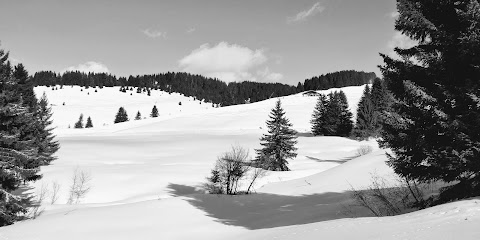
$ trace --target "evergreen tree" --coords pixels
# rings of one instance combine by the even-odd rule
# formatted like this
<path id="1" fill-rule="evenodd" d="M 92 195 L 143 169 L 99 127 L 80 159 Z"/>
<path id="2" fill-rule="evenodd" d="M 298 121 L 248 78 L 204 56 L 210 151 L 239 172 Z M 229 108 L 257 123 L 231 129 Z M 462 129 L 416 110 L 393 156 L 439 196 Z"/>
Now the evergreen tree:
<path id="1" fill-rule="evenodd" d="M 385 64 L 381 67 L 388 89 L 396 100 L 383 116 L 380 142 L 382 146 L 390 148 L 392 152 L 388 157 L 388 163 L 396 173 L 407 179 L 427 182 L 438 180 L 455 183 L 441 196 L 453 198 L 476 196 L 480 193 L 480 79 L 480 23 L 480 5 L 478 1 L 470 0 L 449 1 L 445 0 L 433 1 L 421 0 L 398 0 L 397 5 L 399 15 L 394 28 L 419 43 L 411 48 L 394 50 L 402 59 L 394 59 L 382 54 Z"/>
<path id="2" fill-rule="evenodd" d="M 323 124 L 322 129 L 323 135 L 328 136 L 333 136 L 337 135 L 338 127 L 340 124 L 340 117 L 342 113 L 341 109 L 340 102 L 337 96 L 339 94 L 336 92 L 334 93 L 329 93 L 328 96 L 328 104 L 327 104 L 325 113 L 323 119 Z"/>
<path id="3" fill-rule="evenodd" d="M 280 171 L 289 171 L 287 160 L 294 158 L 297 156 L 295 144 L 297 143 L 295 134 L 297 133 L 291 128 L 293 126 L 285 116 L 285 112 L 281 106 L 280 98 L 276 103 L 275 108 L 273 108 L 269 116 L 270 119 L 266 121 L 268 129 L 268 134 L 264 134 L 261 138 L 261 144 L 264 148 L 256 150 L 257 156 L 256 160 L 259 166 L 267 170 Z"/>
<path id="4" fill-rule="evenodd" d="M 388 92 L 383 82 L 380 78 L 375 78 L 372 85 L 371 94 L 371 99 L 372 103 L 374 106 L 374 111 L 378 112 L 379 114 L 384 111 L 387 110 L 391 102 L 389 98 Z"/>
<path id="5" fill-rule="evenodd" d="M 45 91 L 37 105 L 35 115 L 38 120 L 38 128 L 36 133 L 37 139 L 37 144 L 39 147 L 39 151 L 38 151 L 41 156 L 43 163 L 47 164 L 56 159 L 56 157 L 52 155 L 59 150 L 59 143 L 55 140 L 55 136 L 53 133 L 54 128 L 50 127 L 53 122 L 51 119 L 52 113 Z"/>
<path id="6" fill-rule="evenodd" d="M 34 91 L 28 88 L 23 84 L 26 79 L 21 77 L 26 75 L 18 73 L 26 72 L 17 67 L 15 73 L 12 73 L 12 68 L 8 61 L 8 54 L 0 49 L 0 226 L 9 225 L 22 218 L 22 214 L 26 213 L 29 205 L 29 198 L 24 195 L 17 195 L 19 187 L 27 182 L 37 180 L 41 178 L 40 172 L 40 166 L 50 163 L 46 157 L 51 156 L 56 150 L 47 153 L 45 150 L 49 142 L 50 138 L 43 139 L 38 135 L 46 132 L 39 132 L 43 127 L 45 122 L 41 122 L 34 105 L 23 100 L 28 99 L 33 96 L 28 94 Z"/>
<path id="7" fill-rule="evenodd" d="M 93 126 L 92 121 L 90 117 L 90 115 L 87 119 L 87 121 L 85 127 L 86 128 L 92 128 Z"/>
<path id="8" fill-rule="evenodd" d="M 313 112 L 311 121 L 310 122 L 312 125 L 312 132 L 315 136 L 324 134 L 324 130 L 323 130 L 325 118 L 325 113 L 327 109 L 328 104 L 328 100 L 326 96 L 324 94 L 320 94 Z"/>
<path id="9" fill-rule="evenodd" d="M 388 92 L 384 83 L 381 79 L 377 78 L 373 81 L 371 92 L 371 98 L 374 109 L 374 112 L 376 120 L 375 131 L 376 133 L 380 132 L 383 117 L 382 117 L 391 105 L 392 101 L 389 93 Z"/>
<path id="10" fill-rule="evenodd" d="M 375 113 L 374 106 L 371 100 L 371 91 L 369 85 L 365 85 L 365 88 L 357 109 L 357 115 L 355 127 L 354 132 L 355 137 L 362 139 L 366 139 L 370 137 L 375 135 L 375 129 L 377 125 L 377 116 Z"/>
<path id="11" fill-rule="evenodd" d="M 122 107 L 120 107 L 115 118 L 114 123 L 119 123 L 129 121 L 128 116 L 126 110 Z"/>
<path id="12" fill-rule="evenodd" d="M 138 110 L 135 118 L 135 120 L 141 120 L 141 114 Z"/>
<path id="13" fill-rule="evenodd" d="M 19 63 L 18 65 L 14 67 L 13 74 L 13 78 L 17 80 L 19 90 L 23 100 L 23 104 L 30 108 L 31 112 L 36 107 L 37 101 L 33 88 L 34 87 L 33 83 L 30 79 L 28 73 L 24 67 L 23 64 Z"/>
<path id="14" fill-rule="evenodd" d="M 83 114 L 80 114 L 78 121 L 74 124 L 74 128 L 82 128 L 84 127 L 83 120 Z"/>
<path id="15" fill-rule="evenodd" d="M 154 118 L 159 116 L 159 113 L 157 108 L 155 104 L 152 109 L 152 111 L 150 115 L 150 117 Z"/>
<path id="16" fill-rule="evenodd" d="M 336 95 L 337 100 L 339 103 L 340 111 L 339 120 L 339 124 L 337 127 L 336 135 L 339 136 L 346 137 L 350 136 L 350 134 L 353 128 L 352 114 L 348 108 L 348 102 L 346 96 L 344 92 L 340 90 Z"/>

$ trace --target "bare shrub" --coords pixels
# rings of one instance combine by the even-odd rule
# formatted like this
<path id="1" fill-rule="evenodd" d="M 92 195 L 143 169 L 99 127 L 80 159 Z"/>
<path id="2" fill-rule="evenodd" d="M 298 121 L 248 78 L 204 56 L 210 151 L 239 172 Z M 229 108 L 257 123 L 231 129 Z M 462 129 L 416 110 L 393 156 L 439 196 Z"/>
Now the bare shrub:
<path id="1" fill-rule="evenodd" d="M 41 207 L 42 202 L 46 199 L 49 193 L 48 188 L 48 184 L 43 184 L 43 182 L 38 193 L 37 192 L 33 198 L 32 205 L 29 213 L 29 217 L 33 219 L 35 219 L 43 213 L 44 209 L 44 208 Z"/>
<path id="2" fill-rule="evenodd" d="M 246 194 L 249 194 L 253 188 L 256 181 L 256 180 L 261 178 L 265 176 L 266 172 L 266 170 L 262 168 L 252 168 L 252 172 L 249 185 L 246 191 Z"/>
<path id="3" fill-rule="evenodd" d="M 220 155 L 217 159 L 216 164 L 214 168 L 211 172 L 211 176 L 207 178 L 208 182 L 204 186 L 209 193 L 216 194 L 224 194 L 233 195 L 238 193 L 239 182 L 246 174 L 251 168 L 249 159 L 249 151 L 239 146 L 232 146 L 231 150 Z"/>
<path id="4" fill-rule="evenodd" d="M 374 150 L 373 149 L 371 146 L 367 145 L 363 145 L 359 147 L 356 151 L 356 152 L 355 156 L 358 157 L 369 154 L 370 153 Z"/>
<path id="5" fill-rule="evenodd" d="M 52 189 L 50 197 L 50 204 L 54 205 L 56 201 L 57 201 L 59 197 L 60 184 L 56 181 L 55 181 L 53 182 L 52 183 Z"/>
<path id="6" fill-rule="evenodd" d="M 357 205 L 366 208 L 376 216 L 389 216 L 401 214 L 423 206 L 424 198 L 423 189 L 427 186 L 420 185 L 414 181 L 406 180 L 408 179 L 397 178 L 395 182 L 391 183 L 383 177 L 381 177 L 374 173 L 372 176 L 372 181 L 370 186 L 365 190 L 357 190 L 351 186 L 352 197 L 355 201 Z"/>
<path id="7" fill-rule="evenodd" d="M 70 186 L 69 197 L 67 203 L 70 204 L 78 204 L 82 198 L 84 198 L 91 188 L 90 184 L 91 178 L 92 180 L 90 173 L 81 170 L 77 167 L 74 171 L 74 174 L 72 178 L 72 185 Z"/>

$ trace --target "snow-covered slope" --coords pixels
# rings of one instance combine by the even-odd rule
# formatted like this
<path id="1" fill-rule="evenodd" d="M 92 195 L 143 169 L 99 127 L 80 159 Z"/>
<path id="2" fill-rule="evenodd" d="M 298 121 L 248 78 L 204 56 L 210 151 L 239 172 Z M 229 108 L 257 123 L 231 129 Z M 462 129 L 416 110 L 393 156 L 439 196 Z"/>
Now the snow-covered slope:
<path id="1" fill-rule="evenodd" d="M 77 86 L 63 86 L 63 90 L 58 86 L 54 87 L 58 90 L 52 90 L 52 87 L 39 86 L 35 88 L 35 92 L 38 98 L 45 92 L 52 107 L 54 124 L 59 130 L 63 130 L 69 126 L 73 128 L 74 124 L 82 113 L 84 116 L 84 125 L 88 116 L 91 116 L 94 127 L 108 126 L 112 125 L 119 108 L 123 106 L 126 110 L 130 120 L 134 119 L 139 110 L 143 118 L 148 118 L 154 105 L 158 108 L 161 117 L 173 117 L 183 113 L 189 114 L 197 112 L 201 112 L 212 108 L 212 104 L 203 102 L 177 93 L 171 93 L 155 90 L 151 90 L 151 96 L 148 96 L 146 92 L 137 93 L 135 88 L 133 91 L 128 90 L 124 93 L 119 91 L 120 87 L 89 88 L 87 89 Z M 179 105 L 180 101 L 182 105 Z"/>
<path id="2" fill-rule="evenodd" d="M 304 240 L 327 239 L 367 239 L 372 240 L 376 239 L 380 240 L 401 239 L 435 240 L 446 239 L 480 239 L 480 198 L 476 199 L 466 200 L 442 205 L 403 215 L 390 217 L 374 218 L 345 219 L 339 220 L 276 228 L 252 231 L 231 236 L 232 239 L 300 239 Z"/>
<path id="3" fill-rule="evenodd" d="M 317 239 L 322 237 L 328 239 L 438 239 L 452 239 L 449 231 L 457 228 L 463 230 L 457 239 L 479 239 L 480 208 L 475 200 L 458 202 L 396 217 L 350 219 L 327 221 L 344 217 L 341 210 L 350 197 L 345 193 L 352 185 L 358 188 L 368 185 L 371 173 L 391 174 L 391 170 L 386 167 L 384 151 L 379 149 L 375 141 L 360 142 L 338 137 L 313 137 L 308 134 L 310 126 L 309 121 L 317 98 L 298 94 L 281 98 L 287 116 L 299 133 L 297 158 L 290 161 L 291 172 L 269 172 L 256 186 L 257 194 L 232 197 L 226 196 L 205 195 L 197 187 L 203 182 L 213 166 L 217 156 L 235 144 L 247 148 L 253 157 L 255 148 L 259 148 L 259 137 L 266 131 L 265 122 L 277 99 L 250 104 L 219 108 L 178 95 L 152 91 L 152 96 L 120 93 L 117 88 L 103 88 L 96 93 L 91 88 L 89 95 L 77 87 L 54 90 L 36 87 L 37 94 L 45 91 L 53 106 L 57 134 L 61 145 L 57 161 L 41 170 L 45 177 L 33 185 L 38 193 L 42 185 L 52 190 L 53 181 L 60 184 L 59 198 L 53 206 L 48 195 L 44 200 L 44 213 L 39 218 L 0 228 L 0 240 L 59 239 L 275 239 Z M 78 204 L 66 205 L 72 174 L 75 169 L 89 173 L 91 190 Z M 124 106 L 132 119 L 137 110 L 147 117 L 154 103 L 160 110 L 160 118 L 111 124 L 118 107 Z M 343 88 L 354 113 L 363 90 L 361 86 Z M 93 118 L 95 127 L 91 129 L 67 129 L 77 120 L 80 113 Z M 364 145 L 372 146 L 374 152 L 354 159 L 358 148 Z M 359 216 L 369 216 L 364 212 L 359 212 Z"/>

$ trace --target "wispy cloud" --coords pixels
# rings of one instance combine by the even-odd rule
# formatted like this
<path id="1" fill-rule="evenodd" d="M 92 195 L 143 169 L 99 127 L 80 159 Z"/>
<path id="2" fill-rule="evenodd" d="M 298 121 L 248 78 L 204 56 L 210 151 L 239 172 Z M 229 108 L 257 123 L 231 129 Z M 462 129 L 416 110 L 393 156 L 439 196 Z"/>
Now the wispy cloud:
<path id="1" fill-rule="evenodd" d="M 64 69 L 60 72 L 74 71 L 78 71 L 87 73 L 91 72 L 98 73 L 109 73 L 109 69 L 103 64 L 99 62 L 91 61 L 85 63 L 77 65 L 78 66 L 71 66 Z"/>
<path id="2" fill-rule="evenodd" d="M 206 43 L 194 50 L 188 55 L 179 60 L 179 67 L 184 71 L 220 79 L 226 82 L 253 81 L 278 81 L 284 76 L 278 73 L 273 73 L 267 68 L 264 70 L 258 70 L 267 62 L 267 57 L 263 49 L 259 49 L 253 50 L 247 47 L 235 44 L 230 44 L 226 42 L 221 42 L 213 47 Z"/>
<path id="3" fill-rule="evenodd" d="M 401 49 L 407 49 L 413 47 L 418 44 L 418 41 L 413 40 L 407 36 L 396 30 L 393 36 L 389 41 L 387 44 L 387 47 L 389 51 L 388 54 L 390 57 L 397 58 L 399 57 L 397 53 L 393 50 L 397 47 Z"/>
<path id="4" fill-rule="evenodd" d="M 262 79 L 267 82 L 277 82 L 283 79 L 283 74 L 274 72 L 271 72 L 269 68 L 267 67 L 264 68 L 264 69 L 257 71 L 257 75 Z"/>
<path id="5" fill-rule="evenodd" d="M 288 17 L 287 19 L 287 23 L 293 23 L 306 21 L 307 19 L 308 18 L 313 16 L 324 11 L 325 9 L 326 8 L 319 3 L 321 2 L 316 2 L 310 9 L 300 12 L 292 17 Z"/>
<path id="6" fill-rule="evenodd" d="M 196 28 L 192 27 L 190 28 L 185 32 L 188 34 L 190 34 L 196 31 Z"/>
<path id="7" fill-rule="evenodd" d="M 157 30 L 153 30 L 148 28 L 149 29 L 146 29 L 142 30 L 142 33 L 147 36 L 151 38 L 157 38 L 161 37 L 166 38 L 166 32 L 162 32 Z"/>
<path id="8" fill-rule="evenodd" d="M 388 16 L 395 19 L 399 16 L 399 12 L 397 11 L 395 11 L 390 13 L 389 12 Z"/>

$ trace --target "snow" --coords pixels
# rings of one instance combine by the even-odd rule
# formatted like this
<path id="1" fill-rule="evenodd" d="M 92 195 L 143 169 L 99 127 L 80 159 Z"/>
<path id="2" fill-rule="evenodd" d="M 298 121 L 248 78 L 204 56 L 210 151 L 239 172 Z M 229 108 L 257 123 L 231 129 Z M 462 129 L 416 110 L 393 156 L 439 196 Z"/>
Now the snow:
<path id="1" fill-rule="evenodd" d="M 61 144 L 57 159 L 52 165 L 42 168 L 43 179 L 33 184 L 31 192 L 37 192 L 44 186 L 51 190 L 54 181 L 60 183 L 59 198 L 53 205 L 48 195 L 41 206 L 45 211 L 39 218 L 0 228 L 0 239 L 18 240 L 41 239 L 291 239 L 345 239 L 349 238 L 364 239 L 479 239 L 480 208 L 478 199 L 464 200 L 394 217 L 372 218 L 365 210 L 359 210 L 357 215 L 364 218 L 346 219 L 342 211 L 351 201 L 347 192 L 351 187 L 360 188 L 368 186 L 373 172 L 383 176 L 392 176 L 392 171 L 386 165 L 385 150 L 379 149 L 374 140 L 361 142 L 339 137 L 313 137 L 309 134 L 311 114 L 317 98 L 299 94 L 280 98 L 286 114 L 299 134 L 297 158 L 290 161 L 291 172 L 269 172 L 255 184 L 256 195 L 222 196 L 204 194 L 200 187 L 213 166 L 217 156 L 234 145 L 239 145 L 249 150 L 250 156 L 254 157 L 254 149 L 259 148 L 259 138 L 266 130 L 265 122 L 277 99 L 271 99 L 255 103 L 213 109 L 211 103 L 202 103 L 176 93 L 169 94 L 161 91 L 152 91 L 152 95 L 119 92 L 119 87 L 80 91 L 80 87 L 65 86 L 61 91 L 39 86 L 35 90 L 38 96 L 45 92 L 53 106 L 55 131 Z M 78 204 L 66 205 L 72 175 L 76 168 L 91 175 L 91 190 Z M 118 124 L 112 123 L 119 106 L 124 106 L 131 120 L 139 109 L 146 119 Z M 363 86 L 341 88 L 346 94 L 353 114 L 363 91 Z M 69 129 L 77 120 L 80 113 L 92 117 L 94 129 Z M 373 152 L 356 158 L 358 147 L 372 146 Z M 148 116 L 155 103 L 161 116 L 153 119 Z"/>

